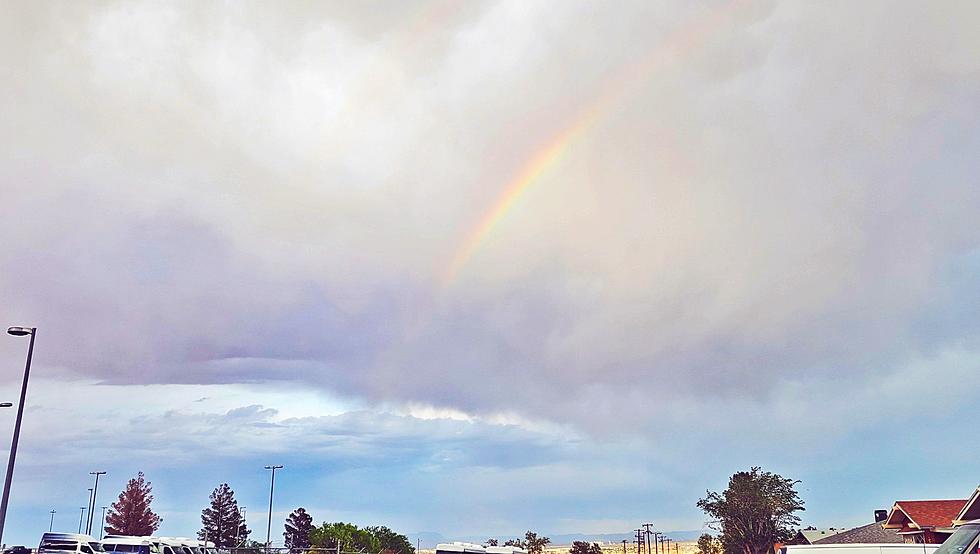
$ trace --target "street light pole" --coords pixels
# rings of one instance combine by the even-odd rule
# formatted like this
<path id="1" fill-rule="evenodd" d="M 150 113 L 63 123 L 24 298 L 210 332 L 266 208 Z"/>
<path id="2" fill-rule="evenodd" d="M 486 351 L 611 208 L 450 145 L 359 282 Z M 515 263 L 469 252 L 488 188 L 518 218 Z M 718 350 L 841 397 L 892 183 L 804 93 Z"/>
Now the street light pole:
<path id="1" fill-rule="evenodd" d="M 80 507 L 80 519 L 79 524 L 78 533 L 81 534 L 82 526 L 82 524 L 84 520 L 85 511 L 88 507 Z"/>
<path id="2" fill-rule="evenodd" d="M 94 471 L 89 474 L 95 476 L 95 483 L 90 503 L 89 514 L 86 527 L 86 534 L 91 534 L 92 526 L 94 522 L 94 511 L 96 507 L 97 499 L 97 493 L 99 477 L 107 473 L 104 471 Z"/>
<path id="3" fill-rule="evenodd" d="M 276 469 L 282 469 L 283 465 L 271 465 L 264 468 L 272 471 L 270 487 L 270 496 L 268 520 L 266 549 L 267 553 L 271 548 L 271 522 L 273 506 L 273 499 L 275 476 Z"/>
<path id="4" fill-rule="evenodd" d="M 2 538 L 12 479 L 25 402 L 36 332 L 36 328 L 18 327 L 8 327 L 8 334 L 15 336 L 21 336 L 30 335 L 30 340 L 17 415 L 9 455 L 2 498 L 0 502 L 0 544 L 3 544 Z"/>
<path id="5" fill-rule="evenodd" d="M 51 510 L 50 513 L 51 516 L 49 526 L 49 532 L 51 532 L 53 528 L 53 522 L 55 513 L 56 515 L 56 510 Z"/>
<path id="6" fill-rule="evenodd" d="M 247 507 L 243 506 L 239 508 L 239 513 L 240 517 L 238 526 L 236 526 L 235 547 L 238 548 L 241 546 L 239 540 L 239 533 L 243 522 L 245 521 L 246 508 Z"/>
<path id="7" fill-rule="evenodd" d="M 105 517 L 108 506 L 103 506 L 102 509 L 102 517 L 100 529 L 100 535 L 99 540 L 101 541 L 104 537 Z"/>

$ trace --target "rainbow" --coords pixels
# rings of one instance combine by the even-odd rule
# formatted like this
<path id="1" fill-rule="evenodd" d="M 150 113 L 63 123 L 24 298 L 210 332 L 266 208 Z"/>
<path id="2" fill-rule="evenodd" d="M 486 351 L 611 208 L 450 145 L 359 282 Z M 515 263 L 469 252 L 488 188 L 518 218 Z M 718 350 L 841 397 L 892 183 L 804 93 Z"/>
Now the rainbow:
<path id="1" fill-rule="evenodd" d="M 534 152 L 514 175 L 492 205 L 479 219 L 456 250 L 444 275 L 444 285 L 448 286 L 455 282 L 463 268 L 470 262 L 495 229 L 528 191 L 564 159 L 574 145 L 591 131 L 620 104 L 622 99 L 648 81 L 657 70 L 693 51 L 712 35 L 734 9 L 746 3 L 746 0 L 736 0 L 693 21 L 674 32 L 650 53 L 621 71 L 617 77 L 610 79 L 599 95 L 573 118 L 572 122 L 547 140 Z"/>

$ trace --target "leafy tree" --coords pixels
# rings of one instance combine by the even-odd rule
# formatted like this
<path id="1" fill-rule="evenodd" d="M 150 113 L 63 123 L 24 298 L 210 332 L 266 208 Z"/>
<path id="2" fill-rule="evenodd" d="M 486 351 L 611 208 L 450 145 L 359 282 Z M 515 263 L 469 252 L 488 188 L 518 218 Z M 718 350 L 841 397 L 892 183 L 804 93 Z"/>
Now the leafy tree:
<path id="1" fill-rule="evenodd" d="M 794 513 L 804 510 L 803 503 L 794 487 L 799 481 L 786 478 L 776 474 L 762 471 L 760 467 L 753 467 L 748 471 L 736 472 L 730 479 L 728 487 L 723 493 L 708 491 L 706 497 L 698 501 L 697 506 L 714 520 L 711 525 L 721 532 L 722 547 L 727 554 L 772 554 L 774 543 L 783 542 L 793 535 L 792 527 L 799 525 L 800 519 Z"/>
<path id="2" fill-rule="evenodd" d="M 247 539 L 250 532 L 246 524 L 242 519 L 234 493 L 227 483 L 222 483 L 210 494 L 210 507 L 203 510 L 201 516 L 202 528 L 198 533 L 198 539 L 212 541 L 220 548 L 237 547 L 236 538 L 239 543 Z"/>
<path id="3" fill-rule="evenodd" d="M 569 554 L 602 554 L 601 546 L 598 543 L 582 541 L 574 541 L 569 550 Z"/>
<path id="4" fill-rule="evenodd" d="M 365 551 L 372 554 L 377 554 L 381 549 L 380 541 L 368 530 L 362 529 L 353 524 L 342 522 L 326 523 L 312 529 L 309 536 L 311 545 L 318 548 L 335 549 L 339 546 L 341 552 L 356 552 Z"/>
<path id="5" fill-rule="evenodd" d="M 521 539 L 517 538 L 515 539 L 509 539 L 505 541 L 503 546 L 512 546 L 520 548 L 525 548 L 525 542 Z"/>
<path id="6" fill-rule="evenodd" d="M 698 554 L 722 554 L 722 547 L 720 541 L 715 537 L 707 533 L 700 536 L 697 542 Z"/>
<path id="7" fill-rule="evenodd" d="M 498 546 L 498 540 L 495 538 L 488 538 L 486 542 L 484 544 L 485 547 L 492 546 Z"/>
<path id="8" fill-rule="evenodd" d="M 305 549 L 310 547 L 310 532 L 313 527 L 313 518 L 304 508 L 299 507 L 290 514 L 285 523 L 285 532 L 283 533 L 285 540 L 285 546 L 288 548 Z"/>
<path id="9" fill-rule="evenodd" d="M 546 546 L 551 542 L 549 537 L 538 537 L 537 534 L 529 530 L 526 533 L 523 548 L 530 554 L 541 554 Z"/>
<path id="10" fill-rule="evenodd" d="M 153 499 L 151 483 L 145 480 L 143 472 L 138 472 L 136 478 L 129 480 L 126 487 L 120 494 L 117 501 L 112 504 L 106 516 L 106 522 L 105 533 L 110 534 L 115 534 L 135 536 L 145 536 L 152 535 L 159 527 L 162 519 L 149 508 Z"/>
<path id="11" fill-rule="evenodd" d="M 386 526 L 371 526 L 364 529 L 373 535 L 378 542 L 381 554 L 415 554 L 415 548 L 405 535 L 397 533 Z"/>

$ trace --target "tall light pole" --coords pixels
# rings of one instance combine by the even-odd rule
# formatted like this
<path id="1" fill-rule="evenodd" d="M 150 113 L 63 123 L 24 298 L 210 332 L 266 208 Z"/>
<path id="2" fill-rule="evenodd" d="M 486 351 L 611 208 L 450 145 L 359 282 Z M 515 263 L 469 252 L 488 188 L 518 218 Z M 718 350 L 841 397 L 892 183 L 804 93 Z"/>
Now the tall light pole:
<path id="1" fill-rule="evenodd" d="M 282 469 L 283 465 L 272 465 L 270 466 L 265 466 L 265 470 L 271 470 L 270 496 L 268 520 L 266 549 L 268 552 L 271 548 L 271 522 L 273 506 L 273 499 L 275 476 L 276 469 Z"/>
<path id="2" fill-rule="evenodd" d="M 86 534 L 91 534 L 92 526 L 94 522 L 94 514 L 97 502 L 97 493 L 99 477 L 107 473 L 104 471 L 93 471 L 88 474 L 95 476 L 95 482 L 91 499 L 90 499 L 88 520 L 86 526 Z"/>
<path id="3" fill-rule="evenodd" d="M 30 335 L 30 339 L 18 409 L 9 455 L 2 498 L 0 502 L 0 544 L 2 544 L 3 531 L 7 510 L 12 479 L 25 402 L 36 332 L 36 328 L 14 326 L 8 328 L 8 334 L 15 336 L 23 336 Z"/>
<path id="4" fill-rule="evenodd" d="M 236 527 L 235 544 L 236 549 L 241 546 L 239 540 L 239 534 L 241 526 L 245 519 L 246 509 L 245 505 L 239 508 L 239 513 L 240 517 L 238 526 Z"/>
<path id="5" fill-rule="evenodd" d="M 82 526 L 82 524 L 84 520 L 85 511 L 88 507 L 80 507 L 80 519 L 79 524 L 78 533 L 81 534 Z"/>
<path id="6" fill-rule="evenodd" d="M 49 532 L 51 532 L 53 528 L 53 522 L 55 513 L 56 515 L 56 510 L 52 510 L 49 512 L 51 516 L 49 526 Z"/>
<path id="7" fill-rule="evenodd" d="M 108 506 L 102 506 L 102 517 L 100 529 L 100 535 L 99 540 L 101 541 L 104 537 L 105 517 Z"/>

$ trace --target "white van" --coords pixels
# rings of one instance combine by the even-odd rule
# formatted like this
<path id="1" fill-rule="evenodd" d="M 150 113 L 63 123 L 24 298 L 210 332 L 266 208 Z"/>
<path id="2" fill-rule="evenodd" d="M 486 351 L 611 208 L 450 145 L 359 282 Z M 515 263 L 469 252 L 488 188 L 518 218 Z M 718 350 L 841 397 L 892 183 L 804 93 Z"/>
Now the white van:
<path id="1" fill-rule="evenodd" d="M 484 548 L 487 554 L 527 554 L 525 550 L 519 547 L 515 546 L 489 546 Z"/>
<path id="2" fill-rule="evenodd" d="M 463 542 L 454 542 L 450 543 L 441 543 L 436 546 L 435 554 L 486 554 L 487 550 L 482 545 Z"/>
<path id="3" fill-rule="evenodd" d="M 117 552 L 139 554 L 160 554 L 159 548 L 147 537 L 138 536 L 108 535 L 102 539 L 102 546 L 106 552 Z"/>
<path id="4" fill-rule="evenodd" d="M 786 545 L 780 549 L 780 554 L 932 554 L 940 548 L 940 544 L 916 544 L 894 543 L 842 543 L 838 544 Z"/>
<path id="5" fill-rule="evenodd" d="M 183 540 L 171 537 L 149 537 L 148 539 L 159 548 L 159 554 L 193 554 L 189 548 L 183 545 Z"/>
<path id="6" fill-rule="evenodd" d="M 66 554 L 70 553 L 83 554 L 100 554 L 104 552 L 102 545 L 90 535 L 66 533 L 56 533 L 51 532 L 43 534 L 38 547 L 38 554 Z"/>

